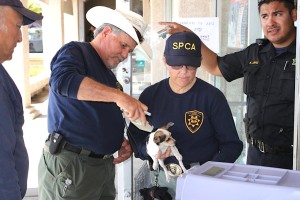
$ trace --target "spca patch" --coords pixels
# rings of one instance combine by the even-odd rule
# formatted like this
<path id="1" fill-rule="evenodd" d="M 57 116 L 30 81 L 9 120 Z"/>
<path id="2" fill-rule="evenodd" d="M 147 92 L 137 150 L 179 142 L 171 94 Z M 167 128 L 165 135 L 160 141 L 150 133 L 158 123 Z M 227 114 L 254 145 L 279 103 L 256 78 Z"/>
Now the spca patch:
<path id="1" fill-rule="evenodd" d="M 196 47 L 195 43 L 183 42 L 173 42 L 172 47 L 175 50 L 181 50 L 181 49 L 189 51 L 195 51 L 197 50 Z"/>
<path id="2" fill-rule="evenodd" d="M 202 125 L 204 118 L 204 114 L 202 112 L 195 110 L 191 111 L 187 111 L 185 114 L 185 122 L 186 126 L 191 133 L 194 133 L 199 130 Z"/>

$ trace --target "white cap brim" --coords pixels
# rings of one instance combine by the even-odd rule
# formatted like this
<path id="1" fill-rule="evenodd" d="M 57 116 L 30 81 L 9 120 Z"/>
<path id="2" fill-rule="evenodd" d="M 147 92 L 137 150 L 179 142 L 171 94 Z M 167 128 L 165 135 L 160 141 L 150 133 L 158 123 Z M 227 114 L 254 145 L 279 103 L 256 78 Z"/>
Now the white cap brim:
<path id="1" fill-rule="evenodd" d="M 95 27 L 97 28 L 102 25 L 102 24 L 107 23 L 111 24 L 119 28 L 129 35 L 137 44 L 139 44 L 139 40 L 135 30 L 134 29 L 132 25 L 123 15 L 116 11 L 107 7 L 101 6 L 97 6 L 92 8 L 86 13 L 86 18 L 89 22 L 91 24 Z"/>
<path id="2" fill-rule="evenodd" d="M 115 10 L 122 14 L 122 15 L 126 17 L 126 18 L 141 34 L 141 35 L 145 35 L 144 34 L 148 25 L 144 20 L 144 18 L 140 15 L 132 11 L 121 8 L 116 8 Z"/>

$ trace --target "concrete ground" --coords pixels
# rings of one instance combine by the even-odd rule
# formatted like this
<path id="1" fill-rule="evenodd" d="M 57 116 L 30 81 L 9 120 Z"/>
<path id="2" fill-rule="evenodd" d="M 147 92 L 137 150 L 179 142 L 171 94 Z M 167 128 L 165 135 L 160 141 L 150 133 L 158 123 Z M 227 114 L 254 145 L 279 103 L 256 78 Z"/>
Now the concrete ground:
<path id="1" fill-rule="evenodd" d="M 25 122 L 23 127 L 25 144 L 26 145 L 29 157 L 29 163 L 28 188 L 25 200 L 38 200 L 38 194 L 37 190 L 38 184 L 38 164 L 44 143 L 48 135 L 47 128 L 47 117 L 48 95 L 48 91 L 46 88 L 37 95 L 32 98 L 32 106 L 29 108 L 24 110 Z"/>
<path id="2" fill-rule="evenodd" d="M 32 98 L 32 106 L 24 111 L 25 115 L 25 123 L 23 127 L 25 144 L 29 155 L 29 160 L 30 164 L 29 166 L 28 185 L 28 189 L 26 195 L 24 199 L 27 200 L 38 200 L 38 165 L 44 143 L 48 135 L 47 128 L 47 117 L 48 95 L 48 89 L 46 88 L 37 95 Z M 133 178 L 138 171 L 143 162 L 140 160 L 134 158 L 133 165 Z"/>

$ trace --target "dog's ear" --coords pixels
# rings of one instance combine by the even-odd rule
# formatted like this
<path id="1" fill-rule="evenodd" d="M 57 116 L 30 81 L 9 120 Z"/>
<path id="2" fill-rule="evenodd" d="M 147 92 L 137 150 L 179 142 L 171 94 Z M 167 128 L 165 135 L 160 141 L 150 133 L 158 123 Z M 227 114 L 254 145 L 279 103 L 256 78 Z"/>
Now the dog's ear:
<path id="1" fill-rule="evenodd" d="M 150 136 L 150 135 L 151 134 L 147 135 L 145 139 L 145 143 L 148 144 Z"/>
<path id="2" fill-rule="evenodd" d="M 160 128 L 167 130 L 172 126 L 175 124 L 173 122 L 169 122 L 168 124 Z"/>

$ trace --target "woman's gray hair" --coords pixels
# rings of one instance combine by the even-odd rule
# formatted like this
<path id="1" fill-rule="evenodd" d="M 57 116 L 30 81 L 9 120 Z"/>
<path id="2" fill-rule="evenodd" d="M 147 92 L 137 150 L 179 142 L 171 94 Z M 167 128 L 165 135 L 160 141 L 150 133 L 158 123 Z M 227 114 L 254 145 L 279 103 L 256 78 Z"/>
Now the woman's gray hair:
<path id="1" fill-rule="evenodd" d="M 117 27 L 113 25 L 108 23 L 105 23 L 103 24 L 97 28 L 94 32 L 94 37 L 96 37 L 104 28 L 104 27 L 108 26 L 111 27 L 113 33 L 117 34 L 124 33 L 125 33 L 124 31 Z"/>

